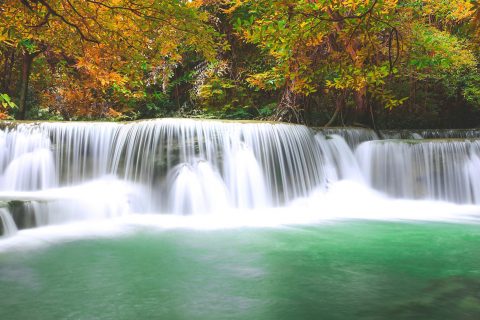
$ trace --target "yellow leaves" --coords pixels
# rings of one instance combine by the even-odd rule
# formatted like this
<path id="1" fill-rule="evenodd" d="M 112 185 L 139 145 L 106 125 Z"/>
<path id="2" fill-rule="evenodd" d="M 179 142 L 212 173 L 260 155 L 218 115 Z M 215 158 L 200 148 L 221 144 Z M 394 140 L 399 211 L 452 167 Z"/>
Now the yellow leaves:
<path id="1" fill-rule="evenodd" d="M 183 57 L 195 55 L 195 59 L 215 60 L 217 56 L 217 48 L 225 44 L 211 23 L 212 13 L 201 6 L 223 4 L 226 0 L 141 0 L 137 1 L 123 0 L 100 0 L 96 1 L 64 0 L 27 1 L 5 0 L 0 3 L 0 45 L 3 50 L 7 45 L 16 48 L 21 41 L 28 39 L 33 48 L 46 48 L 45 54 L 36 58 L 30 83 L 54 109 L 70 114 L 75 114 L 77 109 L 79 114 L 108 114 L 116 117 L 107 107 L 120 110 L 134 99 L 142 99 L 148 76 L 148 66 L 170 63 L 175 69 Z M 162 80 L 166 84 L 173 73 L 167 73 Z M 21 57 L 17 56 L 15 70 L 19 67 Z M 46 66 L 40 72 L 38 65 Z"/>
<path id="2" fill-rule="evenodd" d="M 127 78 L 123 76 L 116 72 L 112 71 L 113 72 L 105 72 L 99 73 L 94 75 L 100 84 L 102 88 L 107 88 L 114 84 L 121 86 L 125 85 L 126 81 L 127 83 Z"/>
<path id="3" fill-rule="evenodd" d="M 223 91 L 216 89 L 218 90 L 214 90 L 212 86 L 213 85 L 204 84 L 206 85 L 201 85 L 198 89 L 198 97 L 205 100 L 209 100 L 210 99 L 215 95 L 221 94 Z"/>
<path id="4" fill-rule="evenodd" d="M 426 16 L 430 15 L 434 15 L 448 20 L 453 22 L 460 21 L 471 18 L 475 12 L 473 3 L 469 0 L 445 0 L 441 1 L 435 0 L 425 0 L 423 6 L 423 12 Z"/>
<path id="5" fill-rule="evenodd" d="M 216 4 L 220 4 L 229 1 L 227 0 L 187 0 L 186 3 L 187 7 L 194 8 L 199 8 L 203 6 Z"/>
<path id="6" fill-rule="evenodd" d="M 140 99 L 145 98 L 146 95 L 144 91 L 137 91 L 139 92 L 135 92 L 131 94 L 131 97 L 136 99 Z"/>
<path id="7" fill-rule="evenodd" d="M 355 11 L 362 7 L 369 7 L 373 4 L 373 0 L 332 0 L 329 5 L 330 9 L 334 10 L 338 10 L 351 11 L 349 12 Z"/>
<path id="8" fill-rule="evenodd" d="M 360 91 L 364 90 L 367 86 L 371 88 L 381 88 L 385 83 L 385 79 L 390 75 L 389 68 L 385 65 L 383 66 L 372 66 L 368 68 L 348 68 L 339 71 L 339 75 L 330 80 L 328 78 L 325 82 L 325 86 L 329 89 L 346 90 Z"/>
<path id="9" fill-rule="evenodd" d="M 414 34 L 410 51 L 410 65 L 414 66 L 416 70 L 424 72 L 426 77 L 430 77 L 434 76 L 434 70 L 437 73 L 453 72 L 456 70 L 475 68 L 478 63 L 472 51 L 459 39 L 453 35 L 445 31 L 441 31 L 433 27 L 418 24 L 414 28 Z"/>
<path id="10" fill-rule="evenodd" d="M 85 55 L 77 58 L 76 68 L 87 76 L 92 83 L 90 86 L 97 86 L 101 89 L 105 90 L 114 84 L 121 86 L 125 85 L 129 79 L 125 76 L 120 74 L 119 71 L 125 63 L 120 60 L 115 55 L 109 54 L 108 47 L 101 45 L 88 48 Z"/>
<path id="11" fill-rule="evenodd" d="M 0 27 L 0 42 L 4 42 L 3 43 L 8 41 L 9 39 L 8 34 L 7 36 L 6 31 L 2 30 L 4 29 Z"/>
<path id="12" fill-rule="evenodd" d="M 7 120 L 12 119 L 12 117 L 6 113 L 4 112 L 0 112 L 0 120 Z"/>
<path id="13" fill-rule="evenodd" d="M 309 47 L 314 47 L 318 46 L 324 42 L 325 35 L 322 33 L 317 33 L 316 35 L 312 37 L 307 40 L 306 45 Z"/>
<path id="14" fill-rule="evenodd" d="M 349 89 L 355 91 L 359 91 L 366 87 L 367 81 L 365 76 L 359 74 L 353 75 L 355 74 L 345 74 L 340 77 L 337 77 L 332 80 L 326 80 L 325 84 L 327 88 L 331 89 L 344 90 Z"/>
<path id="15" fill-rule="evenodd" d="M 382 103 L 386 109 L 392 109 L 403 104 L 408 98 L 397 98 L 393 92 L 386 88 L 385 85 L 387 77 L 390 76 L 389 68 L 385 65 L 383 66 L 373 66 L 367 69 L 348 68 L 344 70 L 339 71 L 340 74 L 334 78 L 325 81 L 326 90 L 327 94 L 330 89 L 342 91 L 348 90 L 363 93 L 367 91 L 372 95 L 371 96 Z M 394 68 L 393 72 L 394 74 L 398 71 Z"/>
<path id="16" fill-rule="evenodd" d="M 452 12 L 451 13 L 451 17 L 456 20 L 460 21 L 469 18 L 471 18 L 475 12 L 474 7 L 474 5 L 469 1 L 465 1 L 459 0 L 461 1 L 456 1 L 457 5 L 455 6 L 454 7 Z"/>
<path id="17" fill-rule="evenodd" d="M 325 82 L 325 85 L 328 89 L 347 90 L 347 89 L 355 91 L 359 91 L 363 89 L 367 84 L 367 79 L 365 75 L 362 70 L 358 69 L 353 69 L 349 68 L 346 70 L 341 70 L 340 75 L 330 80 L 328 78 Z"/>
<path id="18" fill-rule="evenodd" d="M 178 47 L 176 42 L 162 42 L 160 45 L 160 55 L 163 56 L 167 56 L 175 52 Z"/>
<path id="19" fill-rule="evenodd" d="M 361 3 L 366 1 L 352 0 L 333 0 L 332 2 L 331 0 L 330 8 L 334 10 L 336 10 L 342 8 L 353 10 L 356 10 L 360 2 Z"/>
<path id="20" fill-rule="evenodd" d="M 392 14 L 395 10 L 396 9 L 398 4 L 398 0 L 384 0 L 382 4 L 382 5 L 377 8 L 379 14 L 381 15 L 385 15 Z"/>
<path id="21" fill-rule="evenodd" d="M 79 69 L 85 68 L 83 69 L 92 69 L 92 67 L 93 65 L 88 61 L 86 57 L 80 57 L 77 59 L 76 66 Z"/>
<path id="22" fill-rule="evenodd" d="M 10 47 L 16 47 L 17 45 L 17 44 L 14 40 L 9 38 L 8 36 L 0 34 L 0 43 L 6 45 Z"/>
<path id="23" fill-rule="evenodd" d="M 12 101 L 9 95 L 2 93 L 0 93 L 0 120 L 4 120 L 12 118 L 11 117 L 8 113 L 12 111 L 13 109 L 17 109 L 18 108 L 16 104 Z"/>
<path id="24" fill-rule="evenodd" d="M 284 84 L 283 78 L 276 68 L 262 73 L 259 73 L 249 76 L 246 80 L 249 85 L 255 88 L 263 90 L 271 90 L 275 89 L 279 87 Z"/>
<path id="25" fill-rule="evenodd" d="M 108 117 L 113 118 L 118 118 L 123 115 L 122 114 L 122 113 L 115 110 L 111 108 L 108 108 L 107 115 Z"/>
<path id="26" fill-rule="evenodd" d="M 308 96 L 310 94 L 316 91 L 316 87 L 312 85 L 311 80 L 312 79 L 296 76 L 291 82 L 291 88 L 293 92 L 300 93 Z"/>
<path id="27" fill-rule="evenodd" d="M 386 97 L 388 98 L 384 100 L 386 110 L 387 109 L 392 109 L 400 106 L 404 104 L 404 102 L 408 100 L 410 98 L 406 97 L 405 97 L 398 99 L 391 97 Z"/>
<path id="28" fill-rule="evenodd" d="M 235 1 L 234 5 L 233 5 L 226 9 L 223 9 L 222 11 L 227 14 L 230 14 L 237 10 L 238 8 L 244 4 L 244 1 L 240 0 L 233 0 Z"/>

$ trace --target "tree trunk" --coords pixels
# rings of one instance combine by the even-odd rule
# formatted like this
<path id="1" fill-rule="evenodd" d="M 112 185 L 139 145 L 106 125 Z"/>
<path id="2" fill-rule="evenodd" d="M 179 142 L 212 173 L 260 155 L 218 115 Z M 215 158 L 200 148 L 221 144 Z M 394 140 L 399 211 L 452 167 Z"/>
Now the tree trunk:
<path id="1" fill-rule="evenodd" d="M 335 102 L 336 108 L 334 113 L 330 120 L 324 126 L 324 127 L 328 127 L 332 125 L 335 121 L 338 116 L 342 111 L 344 106 L 345 106 L 345 98 L 344 94 L 338 94 L 335 100 Z"/>
<path id="2" fill-rule="evenodd" d="M 20 94 L 19 113 L 18 118 L 23 121 L 26 117 L 26 100 L 27 100 L 29 80 L 30 76 L 32 63 L 35 55 L 29 53 L 24 50 L 23 55 L 22 72 L 20 88 Z"/>
<path id="3" fill-rule="evenodd" d="M 6 93 L 6 94 L 10 95 L 10 83 L 13 70 L 15 55 L 15 51 L 12 49 L 8 49 L 4 54 L 5 58 L 3 70 L 3 81 L 1 85 L 1 89 L 2 93 Z"/>
<path id="4" fill-rule="evenodd" d="M 19 114 L 18 118 L 23 121 L 26 117 L 27 109 L 26 99 L 27 100 L 29 82 L 31 71 L 32 64 L 35 57 L 36 57 L 46 50 L 46 47 L 43 45 L 41 45 L 41 50 L 31 53 L 23 49 L 23 58 L 21 79 L 20 90 L 20 95 Z"/>
<path id="5" fill-rule="evenodd" d="M 370 122 L 370 114 L 368 105 L 367 100 L 366 91 L 366 87 L 362 87 L 359 91 L 355 91 L 353 94 L 354 101 L 356 106 L 354 116 L 354 121 L 357 122 L 367 124 Z"/>
<path id="6" fill-rule="evenodd" d="M 281 100 L 274 113 L 269 120 L 276 121 L 288 122 L 297 123 L 303 123 L 303 118 L 300 110 L 297 103 L 299 98 L 298 94 L 294 93 L 290 85 L 291 84 L 287 84 L 284 89 Z"/>

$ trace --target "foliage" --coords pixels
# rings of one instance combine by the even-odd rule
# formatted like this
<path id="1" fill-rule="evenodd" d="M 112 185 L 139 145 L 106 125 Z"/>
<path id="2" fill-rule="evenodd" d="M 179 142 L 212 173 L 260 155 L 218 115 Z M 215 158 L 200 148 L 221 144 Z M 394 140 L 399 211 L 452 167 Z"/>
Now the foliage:
<path id="1" fill-rule="evenodd" d="M 328 123 L 369 122 L 376 117 L 386 125 L 391 122 L 388 117 L 406 117 L 407 111 L 429 121 L 418 120 L 419 124 L 431 123 L 436 116 L 446 117 L 442 124 L 457 123 L 455 110 L 467 110 L 458 113 L 459 117 L 472 118 L 480 108 L 480 78 L 478 74 L 480 27 L 480 8 L 477 2 L 468 0 L 317 0 L 136 0 L 4 0 L 0 12 L 0 86 L 1 118 L 10 116 L 72 120 L 105 118 L 119 120 L 173 116 L 215 117 L 248 119 L 255 118 L 305 122 L 316 125 Z"/>
<path id="2" fill-rule="evenodd" d="M 157 85 L 158 75 L 163 79 L 169 77 L 174 66 L 181 62 L 185 52 L 194 51 L 208 60 L 214 60 L 218 41 L 216 32 L 207 24 L 208 15 L 185 1 L 151 1 L 147 0 L 137 3 L 125 0 L 93 1 L 64 0 L 16 1 L 11 0 L 4 3 L 0 12 L 0 41 L 4 50 L 16 50 L 20 55 L 29 56 L 42 54 L 51 74 L 48 81 L 39 81 L 34 84 L 39 87 L 38 93 L 43 96 L 43 101 L 48 107 L 69 117 L 74 115 L 87 116 L 110 116 L 130 110 L 129 106 L 122 103 L 130 99 L 142 98 L 147 88 L 152 85 Z"/>
<path id="3" fill-rule="evenodd" d="M 17 108 L 17 106 L 11 99 L 7 94 L 1 93 L 0 94 L 0 119 L 4 120 L 5 119 L 9 119 L 10 117 L 9 113 L 13 110 Z"/>

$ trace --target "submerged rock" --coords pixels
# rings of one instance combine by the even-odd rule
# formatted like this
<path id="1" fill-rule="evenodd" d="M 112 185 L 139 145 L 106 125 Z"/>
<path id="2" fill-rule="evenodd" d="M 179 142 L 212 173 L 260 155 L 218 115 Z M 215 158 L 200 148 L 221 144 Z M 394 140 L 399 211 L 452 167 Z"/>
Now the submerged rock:
<path id="1" fill-rule="evenodd" d="M 480 279 L 461 277 L 450 277 L 448 278 L 434 281 L 427 287 L 423 291 L 421 296 L 413 298 L 409 301 L 399 303 L 391 308 L 386 314 L 386 318 L 405 319 L 451 319 L 474 320 L 480 319 Z"/>

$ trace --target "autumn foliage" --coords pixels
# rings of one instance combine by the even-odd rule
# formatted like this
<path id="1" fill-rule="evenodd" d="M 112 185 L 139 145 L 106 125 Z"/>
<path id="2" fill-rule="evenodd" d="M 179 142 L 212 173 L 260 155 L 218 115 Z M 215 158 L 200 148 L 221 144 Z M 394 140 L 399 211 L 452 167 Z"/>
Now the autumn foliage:
<path id="1" fill-rule="evenodd" d="M 14 103 L 5 106 L 2 114 L 25 118 L 92 119 L 100 118 L 127 119 L 161 116 L 213 116 L 237 118 L 260 118 L 328 125 L 349 122 L 360 122 L 375 126 L 375 119 L 390 127 L 389 120 L 405 112 L 433 120 L 438 117 L 447 122 L 455 117 L 454 106 L 468 117 L 480 109 L 480 78 L 478 71 L 479 7 L 475 1 L 405 0 L 181 0 L 165 1 L 143 0 L 21 0 L 5 0 L 0 9 L 0 91 Z"/>

